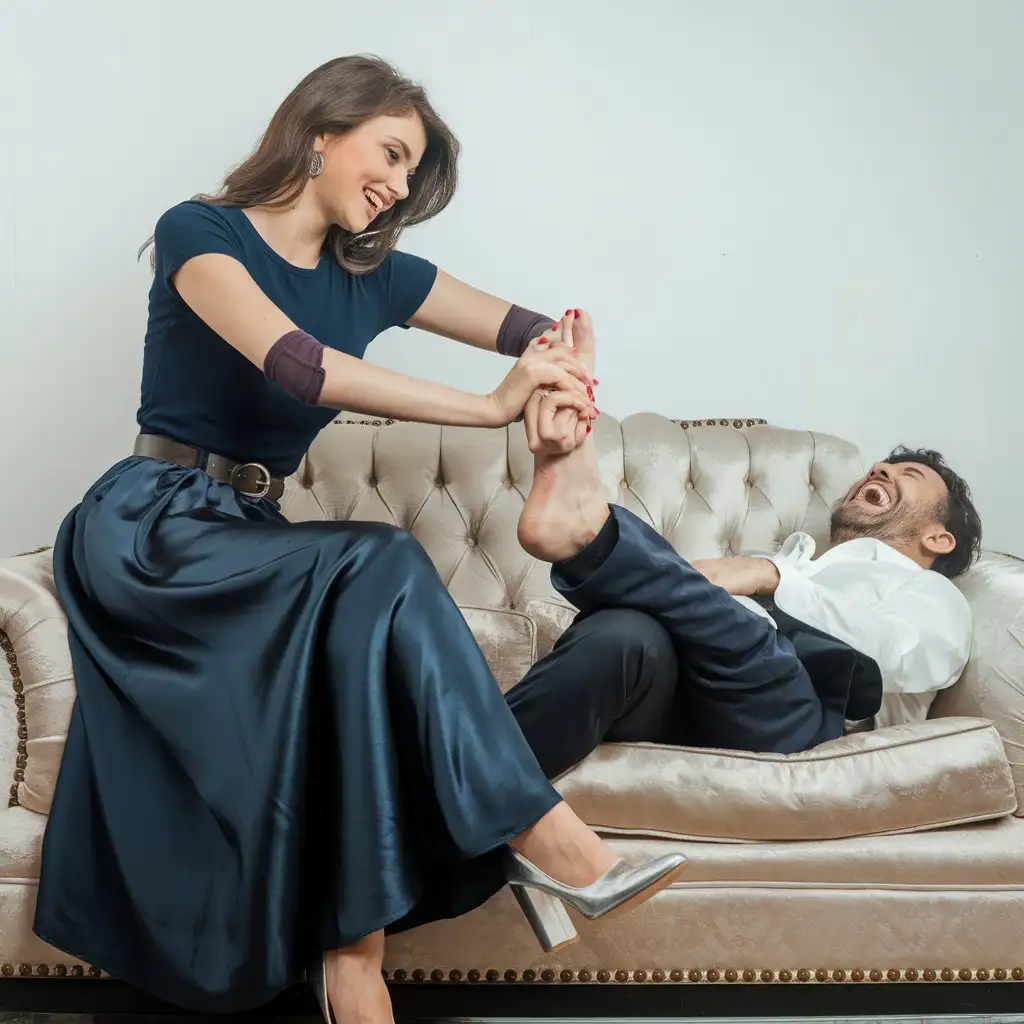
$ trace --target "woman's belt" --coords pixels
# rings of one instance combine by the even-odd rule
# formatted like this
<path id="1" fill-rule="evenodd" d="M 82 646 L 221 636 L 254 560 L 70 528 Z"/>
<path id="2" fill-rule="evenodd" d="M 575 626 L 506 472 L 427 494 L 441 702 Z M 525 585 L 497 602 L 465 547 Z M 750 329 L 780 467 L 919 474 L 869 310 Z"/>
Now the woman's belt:
<path id="1" fill-rule="evenodd" d="M 142 433 L 138 435 L 134 448 L 134 455 L 175 463 L 187 468 L 198 468 L 216 480 L 228 484 L 241 495 L 278 501 L 284 492 L 284 478 L 272 475 L 269 469 L 261 463 L 253 462 L 241 463 L 213 453 L 205 453 L 198 449 L 162 435 Z"/>

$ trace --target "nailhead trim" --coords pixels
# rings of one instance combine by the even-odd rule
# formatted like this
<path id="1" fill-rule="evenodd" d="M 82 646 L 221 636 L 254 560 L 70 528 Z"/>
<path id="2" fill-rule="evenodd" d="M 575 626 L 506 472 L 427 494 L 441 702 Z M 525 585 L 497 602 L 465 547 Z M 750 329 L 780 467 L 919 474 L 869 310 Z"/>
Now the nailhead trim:
<path id="1" fill-rule="evenodd" d="M 14 781 L 10 787 L 8 805 L 10 807 L 19 806 L 19 784 L 24 781 L 24 775 L 27 764 L 27 742 L 28 736 L 25 709 L 24 687 L 19 664 L 13 645 L 6 631 L 0 628 L 0 649 L 4 654 L 10 671 L 15 698 L 18 742 L 14 774 Z"/>
<path id="2" fill-rule="evenodd" d="M 758 418 L 712 418 L 700 420 L 672 420 L 684 430 L 697 427 L 720 426 L 727 426 L 738 429 L 769 424 L 767 420 Z M 373 419 L 337 419 L 333 421 L 333 425 L 349 425 L 380 428 L 378 427 L 389 426 L 401 421 L 391 418 L 377 418 Z"/>
<path id="3" fill-rule="evenodd" d="M 1024 981 L 1024 967 L 1006 968 L 955 969 L 947 967 L 941 969 L 891 968 L 884 970 L 878 968 L 828 969 L 824 968 L 774 969 L 678 969 L 597 969 L 595 973 L 588 969 L 526 968 L 521 974 L 512 968 L 500 973 L 497 969 L 471 969 L 464 975 L 469 982 L 542 983 L 589 983 L 594 979 L 601 984 L 709 984 L 742 982 L 748 984 L 869 983 L 873 984 L 926 982 Z M 464 973 L 458 969 L 442 970 L 435 967 L 428 976 L 434 983 L 461 983 Z M 403 983 L 409 978 L 408 970 L 396 969 L 392 975 L 394 982 Z M 424 969 L 412 971 L 411 981 L 422 982 L 428 977 Z M 14 969 L 7 963 L 0 970 L 8 977 Z"/>
<path id="4" fill-rule="evenodd" d="M 754 426 L 767 425 L 768 421 L 764 419 L 754 418 L 713 418 L 709 419 L 691 421 L 687 420 L 677 420 L 673 421 L 685 430 L 697 427 L 726 426 L 741 429 Z"/>
<path id="5" fill-rule="evenodd" d="M 70 976 L 76 978 L 86 977 L 96 979 L 103 977 L 103 972 L 97 967 L 84 967 L 78 964 L 70 965 L 59 963 L 45 963 L 35 964 L 23 962 L 17 964 L 6 962 L 0 965 L 0 976 L 7 978 L 18 976 L 22 977 L 59 978 Z"/>

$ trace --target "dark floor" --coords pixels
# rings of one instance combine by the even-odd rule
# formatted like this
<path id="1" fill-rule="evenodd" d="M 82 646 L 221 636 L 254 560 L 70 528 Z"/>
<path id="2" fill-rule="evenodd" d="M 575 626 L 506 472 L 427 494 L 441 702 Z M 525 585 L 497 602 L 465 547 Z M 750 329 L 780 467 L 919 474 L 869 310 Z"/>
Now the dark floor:
<path id="1" fill-rule="evenodd" d="M 900 1017 L 812 1018 L 787 1017 L 783 1018 L 756 1018 L 756 1024 L 861 1024 L 882 1020 L 888 1024 L 1024 1024 L 1024 1015 L 1016 1016 L 982 1016 Z M 0 1024 L 195 1024 L 196 1018 L 187 1016 L 109 1015 L 0 1013 Z M 548 1018 L 542 1024 L 638 1024 L 646 1018 L 603 1019 L 599 1022 L 578 1018 L 567 1020 Z M 479 1022 L 464 1018 L 452 1018 L 446 1021 L 430 1020 L 428 1024 L 524 1024 L 524 1018 L 492 1018 Z M 314 1016 L 292 1017 L 273 1017 L 259 1016 L 259 1024 L 315 1024 L 319 1018 Z M 709 1018 L 657 1018 L 660 1024 L 707 1024 Z M 713 1018 L 717 1024 L 742 1024 L 755 1021 L 755 1018 Z"/>

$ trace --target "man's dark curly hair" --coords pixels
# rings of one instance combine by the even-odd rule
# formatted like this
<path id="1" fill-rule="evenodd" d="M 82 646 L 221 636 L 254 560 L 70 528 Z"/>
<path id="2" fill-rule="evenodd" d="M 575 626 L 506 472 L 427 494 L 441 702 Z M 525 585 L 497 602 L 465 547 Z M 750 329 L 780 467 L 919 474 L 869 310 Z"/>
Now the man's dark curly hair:
<path id="1" fill-rule="evenodd" d="M 926 466 L 936 472 L 945 483 L 948 493 L 945 500 L 936 510 L 937 518 L 956 540 L 956 546 L 950 553 L 938 556 L 933 565 L 934 570 L 949 578 L 955 577 L 967 570 L 981 551 L 982 526 L 967 483 L 947 465 L 942 455 L 937 451 L 926 449 L 915 449 L 899 446 L 885 459 L 889 463 L 914 463 Z"/>

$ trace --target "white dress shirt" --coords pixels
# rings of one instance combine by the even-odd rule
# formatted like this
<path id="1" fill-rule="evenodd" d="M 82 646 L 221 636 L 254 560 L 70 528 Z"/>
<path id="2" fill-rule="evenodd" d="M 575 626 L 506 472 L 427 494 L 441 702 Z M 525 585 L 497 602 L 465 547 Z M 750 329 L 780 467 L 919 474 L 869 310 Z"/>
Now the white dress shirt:
<path id="1" fill-rule="evenodd" d="M 921 566 L 886 543 L 872 538 L 860 538 L 840 544 L 815 559 L 815 541 L 805 533 L 794 533 L 772 559 L 781 576 L 774 598 L 777 607 L 796 619 L 842 641 L 877 662 L 883 682 L 883 701 L 874 727 L 924 720 L 938 691 L 955 683 L 970 657 L 971 615 L 967 599 L 947 577 Z M 767 612 L 751 598 L 737 597 L 743 604 L 771 619 Z"/>

